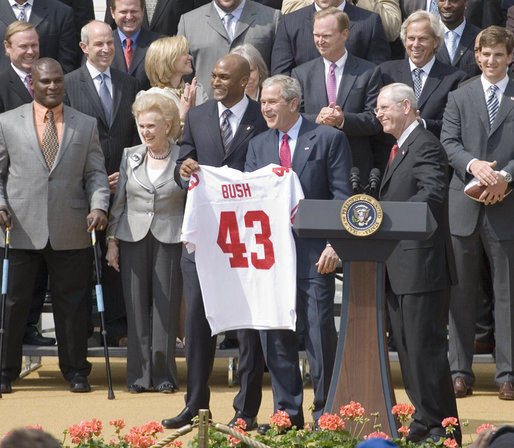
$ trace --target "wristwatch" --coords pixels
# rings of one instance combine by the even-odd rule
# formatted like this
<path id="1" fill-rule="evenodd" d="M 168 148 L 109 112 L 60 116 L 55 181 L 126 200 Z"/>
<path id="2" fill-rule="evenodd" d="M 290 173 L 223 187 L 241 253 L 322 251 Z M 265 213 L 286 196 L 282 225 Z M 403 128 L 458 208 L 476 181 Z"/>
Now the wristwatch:
<path id="1" fill-rule="evenodd" d="M 504 178 L 507 183 L 511 183 L 513 179 L 511 174 L 505 171 L 506 170 L 501 170 L 500 173 Z"/>

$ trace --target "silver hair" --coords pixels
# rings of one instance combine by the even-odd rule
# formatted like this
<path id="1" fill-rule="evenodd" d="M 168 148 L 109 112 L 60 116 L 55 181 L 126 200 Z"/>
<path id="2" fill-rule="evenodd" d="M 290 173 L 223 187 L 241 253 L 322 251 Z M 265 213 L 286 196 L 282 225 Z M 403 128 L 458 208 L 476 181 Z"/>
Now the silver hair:
<path id="1" fill-rule="evenodd" d="M 288 102 L 296 98 L 298 101 L 298 110 L 301 104 L 302 96 L 302 91 L 301 86 L 298 80 L 289 76 L 283 75 L 275 75 L 264 80 L 262 87 L 265 88 L 277 84 L 281 85 L 281 96 Z"/>
<path id="2" fill-rule="evenodd" d="M 390 92 L 391 97 L 394 102 L 400 102 L 406 99 L 411 105 L 412 110 L 415 111 L 417 110 L 417 102 L 415 94 L 413 89 L 409 86 L 403 83 L 395 83 L 384 86 L 380 91 L 380 93 L 386 92 Z"/>
<path id="3" fill-rule="evenodd" d="M 433 37 L 439 39 L 438 47 L 434 50 L 437 51 L 440 46 L 444 41 L 444 28 L 439 19 L 436 15 L 423 10 L 417 10 L 407 17 L 403 23 L 401 27 L 400 36 L 405 47 L 406 45 L 406 41 L 407 29 L 410 24 L 416 22 L 424 20 L 428 20 L 430 22 L 430 26 Z"/>

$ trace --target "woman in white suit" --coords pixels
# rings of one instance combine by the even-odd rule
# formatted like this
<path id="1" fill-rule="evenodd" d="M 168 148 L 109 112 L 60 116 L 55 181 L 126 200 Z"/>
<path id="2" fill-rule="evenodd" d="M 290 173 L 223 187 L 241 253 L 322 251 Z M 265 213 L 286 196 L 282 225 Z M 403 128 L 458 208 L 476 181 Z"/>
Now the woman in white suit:
<path id="1" fill-rule="evenodd" d="M 107 233 L 108 251 L 106 257 L 110 265 L 117 270 L 121 270 L 123 290 L 126 303 L 128 326 L 127 381 L 129 392 L 138 393 L 153 389 L 159 392 L 170 393 L 179 388 L 175 360 L 175 346 L 180 300 L 182 292 L 182 278 L 180 268 L 181 247 L 180 238 L 185 202 L 185 192 L 176 185 L 173 175 L 179 147 L 174 143 L 180 132 L 180 120 L 177 105 L 160 94 L 147 93 L 137 98 L 132 108 L 144 144 L 124 149 L 118 184 L 111 209 Z"/>

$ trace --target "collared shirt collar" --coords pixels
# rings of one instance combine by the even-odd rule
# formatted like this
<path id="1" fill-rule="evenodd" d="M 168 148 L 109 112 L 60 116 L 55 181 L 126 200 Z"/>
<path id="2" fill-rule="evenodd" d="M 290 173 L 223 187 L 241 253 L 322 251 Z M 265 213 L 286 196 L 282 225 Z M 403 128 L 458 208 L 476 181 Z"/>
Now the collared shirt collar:
<path id="1" fill-rule="evenodd" d="M 510 79 L 508 75 L 506 75 L 503 79 L 496 83 L 495 84 L 499 89 L 502 95 L 503 95 Z M 487 91 L 493 84 L 485 78 L 483 74 L 481 76 L 481 81 L 484 93 L 488 92 Z"/>
<path id="2" fill-rule="evenodd" d="M 423 71 L 425 76 L 428 76 L 435 62 L 435 56 L 431 57 L 433 58 L 424 66 L 422 67 L 418 67 L 409 59 L 411 58 L 408 59 L 411 73 L 415 68 L 421 68 Z"/>
<path id="3" fill-rule="evenodd" d="M 338 60 L 334 63 L 337 65 L 336 70 L 344 70 L 344 67 L 348 57 L 348 52 L 349 51 L 345 50 L 345 54 Z M 325 73 L 327 73 L 331 66 L 332 62 L 327 59 L 323 57 L 323 61 L 325 66 Z"/>
<path id="4" fill-rule="evenodd" d="M 248 96 L 244 95 L 241 101 L 229 108 L 233 114 L 234 114 L 238 121 L 239 122 L 240 122 L 243 116 L 246 111 L 249 101 Z M 218 114 L 221 118 L 221 114 L 227 109 L 219 100 L 218 103 Z"/>
<path id="5" fill-rule="evenodd" d="M 30 74 L 23 71 L 18 68 L 11 63 L 11 66 L 22 82 L 25 84 L 25 77 Z"/>
<path id="6" fill-rule="evenodd" d="M 247 0 L 243 0 L 239 6 L 234 10 L 230 12 L 234 17 L 236 24 L 239 20 L 243 11 L 246 1 Z M 227 12 L 223 10 L 213 1 L 212 3 L 218 14 L 221 20 L 223 20 L 223 19 L 227 13 Z"/>
<path id="7" fill-rule="evenodd" d="M 401 135 L 397 142 L 399 147 L 401 147 L 405 141 L 414 130 L 419 124 L 418 120 L 414 120 L 405 130 Z"/>
<path id="8" fill-rule="evenodd" d="M 342 0 L 344 1 L 336 8 L 344 11 L 345 6 L 346 4 L 346 0 Z M 314 4 L 316 11 L 319 11 L 323 8 L 320 8 L 315 2 Z"/>
<path id="9" fill-rule="evenodd" d="M 120 29 L 121 28 L 117 28 L 118 35 L 122 44 L 123 47 L 125 47 L 125 40 L 128 36 L 125 35 Z M 137 40 L 141 32 L 141 27 L 138 31 L 131 36 L 130 37 L 132 40 L 132 45 L 137 45 Z"/>
<path id="10" fill-rule="evenodd" d="M 111 78 L 110 67 L 109 67 L 103 72 L 100 71 L 95 67 L 88 61 L 86 61 L 86 66 L 93 80 L 94 79 L 100 74 L 103 73 L 109 78 Z"/>
<path id="11" fill-rule="evenodd" d="M 464 18 L 462 23 L 452 31 L 456 32 L 459 38 L 459 40 L 462 36 L 464 29 L 466 25 L 466 19 Z M 448 28 L 441 22 L 443 25 L 445 32 L 445 36 L 448 31 L 450 31 L 450 29 Z"/>
<path id="12" fill-rule="evenodd" d="M 289 135 L 290 140 L 297 141 L 303 118 L 301 114 L 300 113 L 298 119 L 293 125 L 287 132 L 288 137 Z M 278 131 L 279 137 L 279 144 L 282 140 L 282 138 L 285 133 L 281 131 Z"/>

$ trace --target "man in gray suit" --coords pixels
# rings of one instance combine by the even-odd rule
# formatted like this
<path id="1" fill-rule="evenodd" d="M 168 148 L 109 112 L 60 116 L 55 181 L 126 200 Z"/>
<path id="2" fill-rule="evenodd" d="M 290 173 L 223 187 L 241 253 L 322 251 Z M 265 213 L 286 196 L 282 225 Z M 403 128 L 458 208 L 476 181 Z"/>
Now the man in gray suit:
<path id="1" fill-rule="evenodd" d="M 223 0 L 213 0 L 212 2 L 183 15 L 180 20 L 177 34 L 185 36 L 189 43 L 190 51 L 193 57 L 197 80 L 205 90 L 210 98 L 214 97 L 210 85 L 211 71 L 218 59 L 230 53 L 231 49 L 242 44 L 251 44 L 260 52 L 269 69 L 271 60 L 271 52 L 280 16 L 280 11 L 260 4 L 251 0 Z"/>
<path id="2" fill-rule="evenodd" d="M 454 170 L 450 185 L 449 205 L 450 211 L 450 226 L 459 282 L 451 290 L 449 356 L 455 391 L 470 394 L 474 379 L 472 367 L 476 314 L 475 306 L 481 261 L 485 254 L 490 264 L 494 294 L 494 308 L 496 332 L 496 382 L 499 387 L 499 399 L 514 400 L 514 269 L 514 227 L 511 219 L 514 213 L 514 196 L 506 194 L 512 186 L 512 176 L 514 172 L 514 147 L 512 143 L 514 124 L 514 82 L 508 76 L 506 72 L 514 47 L 514 36 L 509 31 L 497 26 L 492 26 L 483 31 L 478 43 L 478 57 L 483 75 L 450 94 L 444 115 L 441 140 L 448 154 L 449 162 Z M 474 176 L 485 188 L 477 202 L 464 195 L 464 187 Z"/>
<path id="3" fill-rule="evenodd" d="M 299 80 L 304 95 L 301 111 L 307 119 L 343 130 L 351 146 L 353 164 L 358 167 L 362 178 L 367 179 L 371 168 L 375 166 L 371 146 L 370 137 L 381 132 L 381 127 L 373 111 L 381 84 L 381 80 L 375 64 L 350 54 L 344 47 L 350 32 L 350 22 L 347 14 L 334 6 L 314 12 L 313 31 L 315 45 L 321 57 L 305 63 L 293 69 L 291 76 Z"/>
<path id="4" fill-rule="evenodd" d="M 42 58 L 33 65 L 31 86 L 34 92 L 34 101 L 0 115 L 0 178 L 0 226 L 12 228 L 9 277 L 6 306 L 6 324 L 5 357 L 1 372 L 1 393 L 11 392 L 11 383 L 20 373 L 23 335 L 28 314 L 34 289 L 34 282 L 41 258 L 46 262 L 52 283 L 53 308 L 61 373 L 69 381 L 71 392 L 90 392 L 87 377 L 92 369 L 87 357 L 87 300 L 92 286 L 92 254 L 88 232 L 94 229 L 105 229 L 107 222 L 106 214 L 109 198 L 109 188 L 95 120 L 62 104 L 64 92 L 64 75 L 58 62 L 49 58 Z"/>

